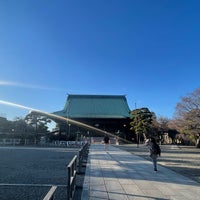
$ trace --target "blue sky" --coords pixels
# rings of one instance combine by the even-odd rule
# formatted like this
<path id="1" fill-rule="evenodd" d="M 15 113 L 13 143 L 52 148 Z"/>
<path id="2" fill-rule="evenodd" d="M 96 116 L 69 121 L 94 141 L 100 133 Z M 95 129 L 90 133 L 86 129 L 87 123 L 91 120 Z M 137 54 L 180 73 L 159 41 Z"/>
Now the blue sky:
<path id="1" fill-rule="evenodd" d="M 200 61 L 200 2 L 192 0 L 114 0 L 26 0 L 1 0 L 0 5 L 0 100 L 11 102 L 48 112 L 60 111 L 64 106 L 68 94 L 96 94 L 125 95 L 131 110 L 137 107 L 147 107 L 152 111 L 156 113 L 157 117 L 161 116 L 172 118 L 174 114 L 176 105 L 182 97 L 199 87 Z M 10 119 L 14 117 L 23 115 L 22 109 L 15 109 L 0 103 L 0 116 L 5 116 Z"/>

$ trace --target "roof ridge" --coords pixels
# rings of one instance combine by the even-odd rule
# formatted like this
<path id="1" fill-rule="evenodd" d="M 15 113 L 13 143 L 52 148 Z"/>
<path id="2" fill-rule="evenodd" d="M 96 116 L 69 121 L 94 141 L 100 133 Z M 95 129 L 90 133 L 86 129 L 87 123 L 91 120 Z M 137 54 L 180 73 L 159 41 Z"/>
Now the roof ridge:
<path id="1" fill-rule="evenodd" d="M 116 95 L 101 94 L 66 94 L 69 96 L 100 96 L 113 97 L 124 97 L 127 95 L 120 95 L 114 94 Z"/>

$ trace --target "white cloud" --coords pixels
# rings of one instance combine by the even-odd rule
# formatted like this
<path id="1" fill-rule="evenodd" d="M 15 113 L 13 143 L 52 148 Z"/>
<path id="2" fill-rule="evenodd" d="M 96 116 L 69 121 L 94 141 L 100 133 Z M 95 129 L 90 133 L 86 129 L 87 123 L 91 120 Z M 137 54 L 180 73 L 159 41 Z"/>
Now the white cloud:
<path id="1" fill-rule="evenodd" d="M 18 87 L 27 88 L 34 89 L 47 90 L 51 90 L 62 91 L 66 91 L 65 89 L 61 88 L 57 88 L 49 87 L 38 85 L 33 85 L 25 83 L 14 82 L 8 81 L 0 81 L 0 86 L 9 86 Z"/>

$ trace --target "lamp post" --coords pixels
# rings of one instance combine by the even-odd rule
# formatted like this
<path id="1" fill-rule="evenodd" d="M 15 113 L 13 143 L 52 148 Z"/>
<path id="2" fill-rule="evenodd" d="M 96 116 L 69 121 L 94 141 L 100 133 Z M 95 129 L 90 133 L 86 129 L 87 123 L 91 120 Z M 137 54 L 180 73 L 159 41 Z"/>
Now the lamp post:
<path id="1" fill-rule="evenodd" d="M 68 127 L 68 134 L 70 137 L 70 128 L 71 124 L 69 122 Z"/>
<path id="2" fill-rule="evenodd" d="M 91 143 L 91 140 L 90 135 L 88 130 L 87 133 L 89 139 L 89 143 Z"/>

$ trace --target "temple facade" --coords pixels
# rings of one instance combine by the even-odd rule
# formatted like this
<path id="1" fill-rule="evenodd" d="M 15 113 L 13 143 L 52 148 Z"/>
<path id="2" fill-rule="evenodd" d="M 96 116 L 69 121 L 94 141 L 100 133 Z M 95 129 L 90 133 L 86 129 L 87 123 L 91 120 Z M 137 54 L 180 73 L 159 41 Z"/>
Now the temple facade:
<path id="1" fill-rule="evenodd" d="M 130 109 L 127 102 L 125 95 L 75 95 L 69 94 L 68 96 L 63 110 L 57 111 L 52 114 L 60 116 L 60 119 L 56 119 L 58 129 L 60 133 L 68 137 L 73 136 L 77 137 L 94 136 L 103 136 L 104 133 L 110 133 L 117 136 L 125 138 L 130 137 Z"/>

